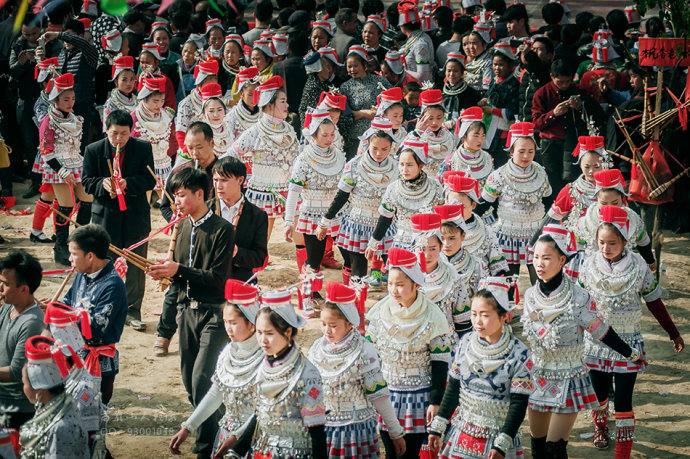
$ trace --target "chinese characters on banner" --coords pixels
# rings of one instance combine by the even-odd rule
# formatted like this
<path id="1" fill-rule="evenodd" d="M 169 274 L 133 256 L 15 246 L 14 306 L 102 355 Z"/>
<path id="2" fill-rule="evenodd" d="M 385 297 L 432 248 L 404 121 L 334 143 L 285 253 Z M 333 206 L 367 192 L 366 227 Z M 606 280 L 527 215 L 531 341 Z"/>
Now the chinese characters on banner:
<path id="1" fill-rule="evenodd" d="M 653 38 L 641 37 L 639 40 L 639 64 L 642 66 L 660 66 L 664 67 L 677 65 L 681 67 L 686 67 L 690 65 L 690 39 L 674 38 Z"/>

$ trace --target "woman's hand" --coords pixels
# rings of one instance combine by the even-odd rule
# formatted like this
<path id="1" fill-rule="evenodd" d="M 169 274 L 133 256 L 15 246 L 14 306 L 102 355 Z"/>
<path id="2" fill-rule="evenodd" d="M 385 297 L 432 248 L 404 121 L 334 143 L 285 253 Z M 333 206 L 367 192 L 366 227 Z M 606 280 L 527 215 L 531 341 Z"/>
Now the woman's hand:
<path id="1" fill-rule="evenodd" d="M 371 263 L 374 259 L 376 255 L 376 253 L 373 249 L 369 248 L 366 248 L 365 252 L 365 256 L 367 260 L 367 261 Z"/>
<path id="2" fill-rule="evenodd" d="M 73 173 L 70 172 L 63 180 L 66 184 L 71 185 L 73 185 L 77 183 L 76 179 Z"/>
<path id="3" fill-rule="evenodd" d="M 237 442 L 237 438 L 235 435 L 231 435 L 220 444 L 213 457 L 216 458 L 221 458 L 225 456 L 229 450 L 233 448 Z"/>
<path id="4" fill-rule="evenodd" d="M 175 455 L 181 455 L 181 451 L 179 449 L 182 444 L 188 437 L 190 433 L 187 429 L 183 427 L 178 432 L 178 433 L 173 436 L 170 442 L 169 447 L 170 452 Z"/>
<path id="5" fill-rule="evenodd" d="M 429 434 L 428 437 L 428 444 L 429 448 L 433 451 L 439 451 L 440 447 L 440 436 L 433 434 Z"/>
<path id="6" fill-rule="evenodd" d="M 326 227 L 319 226 L 317 229 L 315 234 L 318 240 L 323 240 L 327 235 L 327 231 Z"/>
<path id="7" fill-rule="evenodd" d="M 416 125 L 416 129 L 422 132 L 425 132 L 429 124 L 429 118 L 427 113 L 424 113 L 419 119 Z"/>
<path id="8" fill-rule="evenodd" d="M 677 354 L 678 353 L 682 352 L 684 349 L 684 341 L 682 337 L 683 336 L 679 336 L 673 340 L 674 346 L 674 350 Z"/>
<path id="9" fill-rule="evenodd" d="M 654 273 L 656 273 L 658 266 L 658 264 L 655 260 L 653 263 L 649 264 L 649 266 L 650 270 Z"/>
<path id="10" fill-rule="evenodd" d="M 642 355 L 640 355 L 640 357 L 632 363 L 638 366 L 643 366 L 647 363 L 645 357 Z"/>
<path id="11" fill-rule="evenodd" d="M 440 405 L 429 405 L 429 406 L 426 413 L 426 420 L 427 426 L 431 425 L 431 423 L 433 419 L 439 411 Z"/>
<path id="12" fill-rule="evenodd" d="M 404 436 L 392 440 L 394 448 L 396 455 L 400 457 L 404 455 L 406 451 L 406 443 L 405 441 Z"/>
<path id="13" fill-rule="evenodd" d="M 489 452 L 488 459 L 504 459 L 505 456 L 495 449 L 493 449 Z"/>
<path id="14" fill-rule="evenodd" d="M 293 237 L 294 229 L 293 225 L 288 225 L 286 226 L 285 227 L 284 233 L 285 241 L 288 242 L 293 242 Z"/>

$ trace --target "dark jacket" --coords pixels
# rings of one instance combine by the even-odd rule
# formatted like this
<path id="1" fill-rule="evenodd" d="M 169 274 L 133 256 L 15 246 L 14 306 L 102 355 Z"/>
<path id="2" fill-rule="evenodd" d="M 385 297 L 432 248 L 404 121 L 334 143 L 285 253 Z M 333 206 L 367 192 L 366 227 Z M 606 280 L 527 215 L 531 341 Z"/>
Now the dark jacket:
<path id="1" fill-rule="evenodd" d="M 550 67 L 549 63 L 543 62 L 534 52 L 530 52 L 524 55 L 527 62 L 526 68 L 520 80 L 519 109 L 519 119 L 522 121 L 532 122 L 532 101 L 535 92 L 550 81 Z"/>
<path id="2" fill-rule="evenodd" d="M 107 138 L 88 145 L 85 150 L 82 182 L 86 192 L 94 196 L 92 211 L 93 222 L 101 225 L 108 231 L 113 242 L 135 239 L 148 235 L 151 229 L 150 218 L 150 207 L 147 199 L 146 192 L 153 189 L 156 181 L 147 169 L 148 165 L 153 171 L 153 158 L 151 144 L 135 138 L 130 138 L 123 151 L 124 155 L 122 169 L 122 176 L 126 180 L 125 201 L 127 207 L 126 211 L 120 211 L 117 199 L 111 198 L 109 193 L 103 188 L 103 180 L 111 177 L 107 160 L 113 161 L 113 150 Z"/>
<path id="3" fill-rule="evenodd" d="M 273 74 L 281 76 L 285 82 L 287 95 L 287 99 L 290 113 L 298 113 L 303 93 L 307 79 L 307 75 L 302 63 L 302 57 L 291 55 L 284 60 L 276 63 L 273 68 Z"/>
<path id="4" fill-rule="evenodd" d="M 224 292 L 226 280 L 231 277 L 232 269 L 232 255 L 234 247 L 234 230 L 232 225 L 220 217 L 211 213 L 201 224 L 196 227 L 194 234 L 194 245 L 191 256 L 190 264 L 190 250 L 192 223 L 189 217 L 184 218 L 179 225 L 176 244 L 173 259 L 180 264 L 178 271 L 173 280 L 174 284 L 179 286 L 178 303 L 183 303 L 190 299 L 206 304 L 219 305 L 225 302 Z"/>
<path id="5" fill-rule="evenodd" d="M 72 50 L 63 49 L 60 53 L 58 57 L 61 73 L 72 73 L 74 77 L 74 86 L 76 105 L 92 105 L 94 98 L 94 79 L 95 71 L 99 58 L 97 49 L 93 44 L 82 37 L 61 31 L 58 35 L 59 39 L 74 46 Z"/>
<path id="6" fill-rule="evenodd" d="M 253 274 L 253 269 L 262 267 L 268 254 L 267 246 L 268 230 L 268 218 L 266 212 L 251 203 L 245 198 L 241 214 L 238 220 L 235 229 L 235 244 L 238 248 L 237 254 L 233 258 L 231 278 L 246 282 Z M 207 203 L 212 211 L 216 212 L 216 200 L 211 200 Z"/>
<path id="7" fill-rule="evenodd" d="M 127 298 L 125 285 L 115 269 L 112 261 L 108 261 L 104 268 L 93 278 L 81 273 L 77 275 L 71 287 L 63 299 L 63 303 L 74 308 L 83 307 L 89 311 L 90 323 L 92 338 L 85 341 L 88 346 L 100 346 L 114 344 L 119 342 L 125 326 L 127 311 Z M 110 376 L 119 373 L 119 354 L 116 350 L 115 357 L 99 356 L 102 376 Z M 77 350 L 84 360 L 89 352 L 85 350 Z"/>

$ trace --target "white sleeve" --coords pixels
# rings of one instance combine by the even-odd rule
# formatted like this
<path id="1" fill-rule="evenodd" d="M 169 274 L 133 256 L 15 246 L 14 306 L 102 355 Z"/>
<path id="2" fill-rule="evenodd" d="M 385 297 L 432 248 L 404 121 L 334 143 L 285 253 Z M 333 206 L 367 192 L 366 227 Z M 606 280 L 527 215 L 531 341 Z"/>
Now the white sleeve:
<path id="1" fill-rule="evenodd" d="M 285 213 L 284 222 L 286 226 L 290 226 L 294 225 L 294 219 L 296 212 L 299 196 L 301 192 L 302 187 L 293 183 L 290 183 L 288 189 L 288 194 L 285 206 Z"/>
<path id="2" fill-rule="evenodd" d="M 218 386 L 214 383 L 194 411 L 187 420 L 182 423 L 182 427 L 186 428 L 190 433 L 194 433 L 195 430 L 219 408 L 223 402 L 222 394 Z"/>
<path id="3" fill-rule="evenodd" d="M 389 435 L 393 439 L 403 436 L 404 432 L 396 415 L 391 401 L 390 396 L 386 395 L 378 398 L 372 401 L 373 405 L 385 424 L 388 428 Z"/>

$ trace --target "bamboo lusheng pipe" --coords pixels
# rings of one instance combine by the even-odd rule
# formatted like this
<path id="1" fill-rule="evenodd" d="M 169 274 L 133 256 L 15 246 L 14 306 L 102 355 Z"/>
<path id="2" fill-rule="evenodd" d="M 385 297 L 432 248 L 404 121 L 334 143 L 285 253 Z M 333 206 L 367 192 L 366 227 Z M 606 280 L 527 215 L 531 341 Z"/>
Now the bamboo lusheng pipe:
<path id="1" fill-rule="evenodd" d="M 687 175 L 690 171 L 690 167 L 688 167 L 672 179 L 662 184 L 657 188 L 653 190 L 649 194 L 649 199 L 655 199 L 667 191 L 669 187 L 685 175 Z"/>
<path id="2" fill-rule="evenodd" d="M 628 162 L 633 164 L 637 163 L 637 161 L 626 156 L 607 149 L 606 152 L 621 159 Z"/>
<path id="3" fill-rule="evenodd" d="M 147 263 L 143 263 L 138 259 L 130 257 L 131 252 L 126 252 L 119 249 L 114 246 L 110 246 L 110 250 L 117 255 L 126 259 L 128 263 L 129 263 L 138 268 L 144 271 L 150 266 L 155 263 L 148 260 L 147 259 Z"/>
<path id="4" fill-rule="evenodd" d="M 657 188 L 659 185 L 647 163 L 643 159 L 641 154 L 635 146 L 625 124 L 622 120 L 623 119 L 617 107 L 615 110 L 619 120 L 618 125 L 621 130 L 622 131 L 632 153 L 634 159 L 639 166 L 645 180 L 649 189 Z"/>
<path id="5" fill-rule="evenodd" d="M 111 161 L 110 159 L 106 159 L 107 163 L 111 177 L 110 176 L 111 189 L 110 194 L 111 198 L 115 198 L 116 196 L 114 178 L 114 172 Z"/>
<path id="6" fill-rule="evenodd" d="M 135 254 L 130 251 L 124 250 L 117 247 L 109 243 L 109 250 L 116 254 L 116 255 L 121 256 L 124 258 L 130 263 L 140 269 L 145 270 L 147 267 L 156 263 Z M 56 209 L 51 207 L 50 209 L 57 215 L 63 218 L 67 221 L 73 223 L 77 227 L 82 226 L 73 220 Z M 147 266 L 145 266 L 139 262 L 139 260 L 135 258 L 138 257 L 147 262 Z M 130 255 L 135 255 L 135 257 L 131 257 Z"/>
<path id="7" fill-rule="evenodd" d="M 171 196 L 170 196 L 160 180 L 155 174 L 155 173 L 151 168 L 151 167 L 147 165 L 147 169 L 153 177 L 159 187 L 165 195 L 169 201 L 170 203 L 171 210 L 176 213 L 177 209 L 175 203 Z"/>
<path id="8" fill-rule="evenodd" d="M 167 260 L 173 260 L 175 247 L 178 234 L 179 227 L 180 221 L 177 221 L 173 226 L 171 233 L 171 237 L 169 246 L 168 251 Z M 165 290 L 172 284 L 172 280 L 168 278 L 164 278 L 160 280 L 159 286 L 161 291 Z"/>
<path id="9" fill-rule="evenodd" d="M 62 293 L 62 292 L 66 286 L 75 270 L 73 269 L 72 269 L 67 272 L 67 274 L 60 285 L 58 289 L 53 296 L 50 301 L 52 304 L 52 302 L 56 302 Z"/>
<path id="10" fill-rule="evenodd" d="M 684 108 L 690 107 L 690 100 L 681 105 L 680 107 L 675 107 L 672 109 L 668 110 L 661 114 L 650 119 L 646 127 L 646 131 L 643 131 L 644 135 L 647 136 L 649 135 L 649 131 L 659 126 L 661 130 L 667 127 L 670 123 L 674 121 L 680 110 Z"/>

